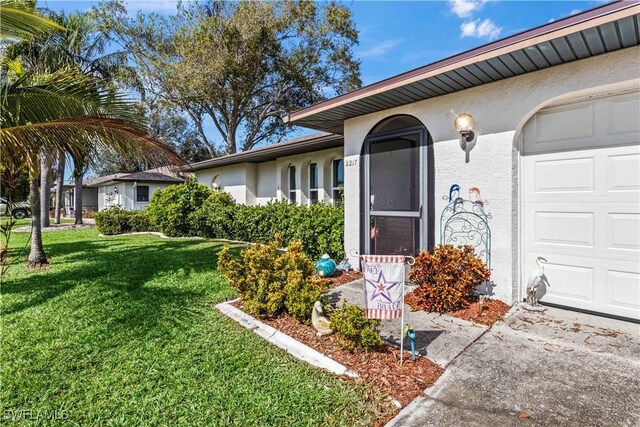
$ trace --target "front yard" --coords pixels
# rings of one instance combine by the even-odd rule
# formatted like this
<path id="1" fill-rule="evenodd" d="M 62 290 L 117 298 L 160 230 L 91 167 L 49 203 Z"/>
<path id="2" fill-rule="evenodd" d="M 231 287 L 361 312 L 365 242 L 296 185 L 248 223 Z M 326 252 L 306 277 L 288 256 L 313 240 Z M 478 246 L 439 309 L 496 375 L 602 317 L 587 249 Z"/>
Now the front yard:
<path id="1" fill-rule="evenodd" d="M 160 238 L 143 235 L 100 238 L 94 228 L 44 233 L 45 247 L 52 262 L 50 270 L 27 272 L 22 261 L 10 268 L 2 281 L 2 343 L 0 351 L 1 398 L 0 407 L 5 419 L 30 418 L 33 425 L 41 425 L 44 417 L 54 414 L 76 425 L 359 425 L 371 425 L 376 416 L 374 404 L 363 397 L 372 393 L 356 383 L 342 380 L 299 362 L 219 313 L 212 306 L 233 296 L 232 291 L 216 270 L 216 254 L 221 244 L 210 241 Z M 11 247 L 24 248 L 28 233 L 14 233 Z"/>

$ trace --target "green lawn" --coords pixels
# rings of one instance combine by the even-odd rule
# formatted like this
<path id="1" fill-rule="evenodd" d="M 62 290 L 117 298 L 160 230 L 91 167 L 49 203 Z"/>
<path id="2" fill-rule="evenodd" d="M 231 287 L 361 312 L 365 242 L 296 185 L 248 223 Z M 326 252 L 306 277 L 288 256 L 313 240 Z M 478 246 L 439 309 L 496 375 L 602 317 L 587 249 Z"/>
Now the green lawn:
<path id="1" fill-rule="evenodd" d="M 215 269 L 219 243 L 199 240 L 161 239 L 153 236 L 99 237 L 95 229 L 44 233 L 45 245 L 52 262 L 51 269 L 29 273 L 21 263 L 10 268 L 3 279 L 0 360 L 1 389 L 0 416 L 31 409 L 32 425 L 48 424 L 36 415 L 65 414 L 70 425 L 199 425 L 294 426 L 372 425 L 374 406 L 364 401 L 365 387 L 332 376 L 296 360 L 220 314 L 214 307 L 216 303 L 232 297 L 233 293 Z M 28 234 L 14 233 L 11 246 L 23 247 Z"/>

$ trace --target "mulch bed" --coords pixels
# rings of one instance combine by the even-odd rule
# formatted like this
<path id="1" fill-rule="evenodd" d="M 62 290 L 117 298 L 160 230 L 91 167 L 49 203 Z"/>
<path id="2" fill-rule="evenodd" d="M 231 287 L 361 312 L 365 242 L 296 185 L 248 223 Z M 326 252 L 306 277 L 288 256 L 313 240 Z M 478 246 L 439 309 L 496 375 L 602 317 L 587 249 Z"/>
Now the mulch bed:
<path id="1" fill-rule="evenodd" d="M 424 357 L 418 357 L 416 361 L 412 361 L 410 352 L 405 352 L 403 366 L 399 365 L 400 353 L 398 349 L 387 346 L 378 351 L 368 353 L 361 350 L 350 351 L 345 349 L 338 343 L 336 335 L 318 337 L 315 330 L 312 326 L 304 325 L 286 314 L 272 319 L 260 319 L 265 323 L 277 329 L 342 364 L 352 371 L 356 372 L 368 383 L 400 403 L 404 407 L 436 381 L 443 371 L 441 367 Z"/>
<path id="2" fill-rule="evenodd" d="M 465 320 L 489 326 L 493 325 L 497 321 L 503 319 L 504 315 L 509 311 L 511 307 L 502 301 L 493 299 L 484 300 L 481 306 L 478 297 L 469 297 L 469 307 L 460 310 L 448 312 L 446 314 Z M 405 303 L 409 305 L 413 311 L 428 310 L 429 303 L 412 292 L 405 297 Z"/>
<path id="3" fill-rule="evenodd" d="M 478 300 L 471 303 L 470 307 L 456 311 L 448 313 L 453 316 L 464 320 L 468 320 L 477 323 L 483 324 L 489 326 L 493 325 L 497 321 L 503 319 L 505 314 L 510 310 L 511 306 L 499 300 L 491 299 L 489 300 L 485 300 L 481 306 Z"/>
<path id="4" fill-rule="evenodd" d="M 362 273 L 358 271 L 350 271 L 346 272 L 337 270 L 336 271 L 333 277 L 323 278 L 327 283 L 327 289 L 331 289 L 342 285 L 363 278 Z M 313 276 L 316 278 L 321 278 L 318 276 Z"/>

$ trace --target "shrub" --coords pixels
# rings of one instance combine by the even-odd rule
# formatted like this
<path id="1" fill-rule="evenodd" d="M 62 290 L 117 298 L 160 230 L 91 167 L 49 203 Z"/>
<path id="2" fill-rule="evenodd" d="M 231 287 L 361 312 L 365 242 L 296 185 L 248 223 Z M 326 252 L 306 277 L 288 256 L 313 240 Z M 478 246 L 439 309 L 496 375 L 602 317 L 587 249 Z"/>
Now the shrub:
<path id="1" fill-rule="evenodd" d="M 184 236 L 195 235 L 192 222 L 194 213 L 203 206 L 204 202 L 213 194 L 213 191 L 203 184 L 199 184 L 195 178 L 190 178 L 184 184 L 176 185 L 172 185 L 162 190 L 155 191 L 147 209 L 151 223 L 155 227 L 160 231 L 169 236 Z"/>
<path id="2" fill-rule="evenodd" d="M 310 206 L 301 206 L 283 201 L 253 206 L 238 205 L 228 193 L 221 191 L 213 191 L 193 179 L 189 179 L 185 184 L 171 186 L 155 192 L 147 210 L 153 227 L 169 236 L 198 236 L 208 238 L 217 238 L 267 244 L 273 241 L 276 235 L 280 235 L 283 243 L 287 245 L 295 241 L 301 241 L 305 252 L 314 260 L 327 253 L 337 260 L 344 256 L 344 217 L 342 208 L 321 203 Z"/>
<path id="3" fill-rule="evenodd" d="M 366 318 L 363 309 L 355 305 L 347 305 L 343 301 L 342 308 L 333 310 L 330 314 L 330 319 L 331 327 L 336 333 L 338 337 L 338 342 L 345 348 L 349 350 L 360 348 L 368 352 L 377 349 L 383 345 L 383 341 L 379 333 L 380 320 Z"/>
<path id="4" fill-rule="evenodd" d="M 441 313 L 462 309 L 468 306 L 470 292 L 475 290 L 479 282 L 490 279 L 490 272 L 481 259 L 475 256 L 472 246 L 456 247 L 452 245 L 442 245 L 434 249 L 432 253 L 424 251 L 420 253 L 408 276 L 410 280 L 420 287 L 413 292 L 415 296 L 425 303 L 421 305 L 430 311 Z"/>
<path id="5" fill-rule="evenodd" d="M 152 230 L 150 221 L 146 211 L 128 211 L 124 210 L 119 206 L 112 206 L 95 214 L 96 226 L 101 233 L 107 235 L 121 234 L 131 232 L 143 232 Z"/>
<path id="6" fill-rule="evenodd" d="M 236 239 L 233 232 L 234 214 L 237 206 L 232 196 L 225 192 L 221 191 L 215 191 L 206 199 L 201 208 L 192 213 L 190 221 L 191 225 L 191 233 L 194 235 L 207 238 L 228 239 Z"/>
<path id="7" fill-rule="evenodd" d="M 209 224 L 218 226 L 219 233 L 226 233 L 227 237 L 231 239 L 265 244 L 272 241 L 276 235 L 280 235 L 285 245 L 295 241 L 301 241 L 305 252 L 313 259 L 319 258 L 326 252 L 336 259 L 341 259 L 344 255 L 344 217 L 342 208 L 338 208 L 327 204 L 315 204 L 310 207 L 291 204 L 285 201 L 281 201 L 255 206 L 236 205 L 231 211 L 212 210 L 206 217 Z M 226 227 L 220 226 L 226 222 Z"/>
<path id="8" fill-rule="evenodd" d="M 131 231 L 131 228 L 129 220 L 129 213 L 121 208 L 122 207 L 115 205 L 117 206 L 112 206 L 94 215 L 96 226 L 101 233 L 107 235 L 121 234 Z"/>
<path id="9" fill-rule="evenodd" d="M 144 232 L 153 230 L 150 219 L 148 214 L 144 209 L 139 211 L 131 211 L 129 214 L 129 224 L 131 232 Z"/>
<path id="10" fill-rule="evenodd" d="M 218 256 L 218 268 L 227 279 L 243 301 L 245 309 L 250 313 L 255 315 L 270 317 L 286 312 L 303 323 L 308 323 L 311 317 L 311 312 L 314 301 L 322 299 L 322 290 L 318 282 L 310 279 L 314 271 L 312 262 L 302 251 L 302 246 L 300 242 L 292 242 L 287 251 L 280 250 L 281 241 L 277 238 L 268 245 L 254 245 L 242 251 L 239 260 L 232 256 L 229 247 L 225 246 Z"/>

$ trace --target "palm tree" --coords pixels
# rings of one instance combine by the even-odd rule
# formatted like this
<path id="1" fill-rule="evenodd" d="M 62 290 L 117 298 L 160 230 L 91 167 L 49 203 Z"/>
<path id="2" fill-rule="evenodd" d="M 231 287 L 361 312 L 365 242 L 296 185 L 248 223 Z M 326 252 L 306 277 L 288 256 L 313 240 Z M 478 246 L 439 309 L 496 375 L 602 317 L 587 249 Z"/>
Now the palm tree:
<path id="1" fill-rule="evenodd" d="M 41 84 L 29 84 L 26 75 L 11 83 L 3 79 L 0 89 L 0 155 L 3 162 L 18 164 L 25 158 L 28 166 L 31 181 L 30 198 L 32 205 L 32 251 L 28 260 L 29 267 L 39 267 L 48 263 L 42 244 L 40 232 L 40 206 L 38 182 L 40 150 L 46 149 L 52 152 L 62 150 L 77 159 L 89 150 L 114 152 L 124 157 L 157 165 L 182 163 L 181 159 L 166 145 L 152 137 L 137 113 L 137 105 L 122 95 L 105 88 L 100 80 L 71 70 L 67 70 L 51 76 Z"/>
<path id="2" fill-rule="evenodd" d="M 35 9 L 34 2 L 22 0 L 0 0 L 0 6 L 1 10 L 0 17 L 0 39 L 5 40 L 30 40 L 39 35 L 50 33 L 51 31 L 64 30 L 60 25 L 39 15 Z"/>
<path id="3" fill-rule="evenodd" d="M 41 223 L 41 228 L 49 227 L 50 225 L 49 213 L 50 209 L 50 198 L 51 176 L 52 156 L 43 149 L 40 156 L 40 201 Z"/>
<path id="4" fill-rule="evenodd" d="M 107 53 L 108 35 L 97 27 L 95 21 L 89 13 L 75 13 L 70 15 L 49 12 L 48 17 L 64 28 L 64 30 L 42 35 L 32 40 L 16 43 L 8 48 L 6 58 L 10 60 L 20 60 L 30 71 L 44 74 L 56 72 L 65 67 L 73 67 L 78 69 L 80 73 L 100 78 L 105 84 L 122 83 L 130 87 L 137 88 L 141 87 L 135 68 L 128 65 L 126 52 L 118 51 Z M 50 186 L 44 186 L 50 175 L 49 166 L 55 154 L 43 152 L 47 157 L 41 161 L 41 207 L 43 226 L 48 225 L 48 214 L 50 195 Z M 76 224 L 82 223 L 82 182 L 89 165 L 85 162 L 75 165 L 80 159 L 74 158 L 73 177 L 75 181 L 76 209 Z M 61 193 L 57 190 L 56 198 L 61 198 Z M 56 217 L 59 217 L 59 205 L 56 209 Z"/>
<path id="5" fill-rule="evenodd" d="M 59 149 L 57 158 L 56 175 L 56 189 L 54 215 L 54 224 L 61 224 L 61 211 L 63 203 L 63 196 L 64 176 L 66 164 L 66 157 L 64 151 L 60 150 Z"/>
<path id="6" fill-rule="evenodd" d="M 16 78 L 11 79 L 5 70 L 0 75 L 0 157 L 3 166 L 16 169 L 16 165 L 27 164 L 30 177 L 30 200 L 32 207 L 32 233 L 31 250 L 27 262 L 29 268 L 40 267 L 48 264 L 41 237 L 38 181 L 39 157 L 42 150 L 53 152 L 63 151 L 73 156 L 86 151 L 88 146 L 96 150 L 111 151 L 126 157 L 141 159 L 157 164 L 181 164 L 181 160 L 168 146 L 152 137 L 137 113 L 136 105 L 110 88 L 106 88 L 102 81 L 95 77 L 83 75 L 73 68 L 48 75 L 40 76 L 28 73 L 15 73 Z M 59 26 L 37 15 L 33 7 L 25 6 L 23 2 L 8 0 L 0 0 L 2 8 L 0 24 L 0 39 L 28 39 Z"/>

